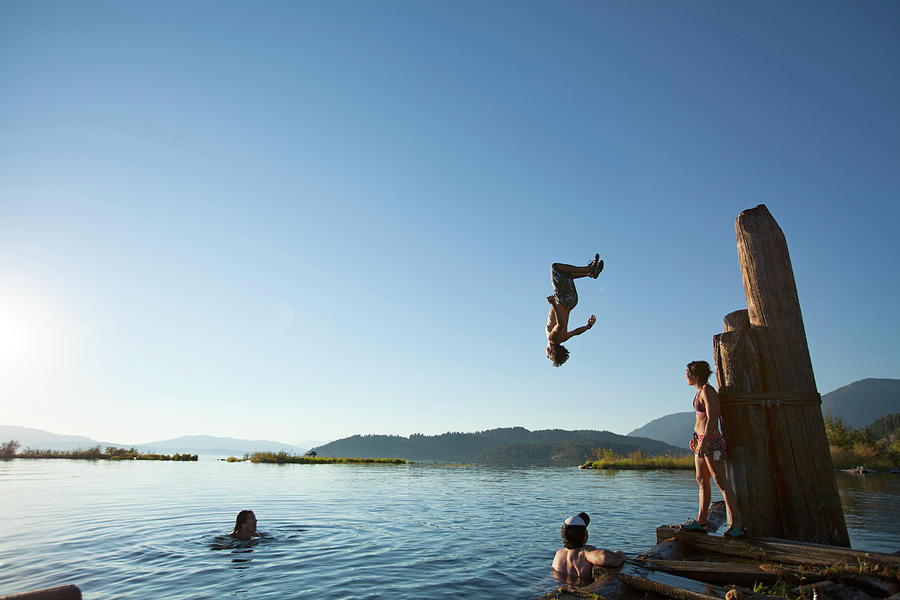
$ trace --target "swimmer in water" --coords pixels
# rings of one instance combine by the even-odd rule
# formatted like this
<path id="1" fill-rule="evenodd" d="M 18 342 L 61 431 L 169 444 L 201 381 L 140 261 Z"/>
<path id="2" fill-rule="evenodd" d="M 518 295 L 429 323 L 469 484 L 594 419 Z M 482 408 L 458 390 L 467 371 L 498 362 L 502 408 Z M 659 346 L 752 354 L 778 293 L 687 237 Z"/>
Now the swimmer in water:
<path id="1" fill-rule="evenodd" d="M 241 510 L 237 515 L 234 529 L 230 535 L 233 538 L 242 541 L 248 541 L 260 535 L 256 530 L 257 520 L 253 511 L 249 510 Z"/>
<path id="2" fill-rule="evenodd" d="M 552 568 L 558 574 L 569 577 L 576 577 L 580 580 L 589 580 L 593 577 L 592 573 L 593 565 L 608 567 L 617 567 L 622 565 L 626 557 L 623 552 L 601 549 L 587 544 L 588 536 L 587 527 L 591 518 L 583 512 L 566 520 L 561 529 L 561 533 L 564 543 L 564 548 L 558 550 L 553 561 Z"/>

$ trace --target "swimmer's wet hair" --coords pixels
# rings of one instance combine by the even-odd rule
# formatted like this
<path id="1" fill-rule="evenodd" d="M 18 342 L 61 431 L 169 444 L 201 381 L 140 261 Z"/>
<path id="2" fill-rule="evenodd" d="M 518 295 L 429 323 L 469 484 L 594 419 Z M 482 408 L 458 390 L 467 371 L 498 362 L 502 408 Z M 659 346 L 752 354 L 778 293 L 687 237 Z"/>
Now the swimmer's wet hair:
<path id="1" fill-rule="evenodd" d="M 688 363 L 687 368 L 691 376 L 692 383 L 706 383 L 712 373 L 709 363 L 705 361 L 695 361 Z"/>
<path id="2" fill-rule="evenodd" d="M 549 358 L 552 360 L 554 367 L 559 367 L 567 361 L 569 357 L 569 351 L 565 347 L 560 344 L 552 344 Z"/>
<path id="3" fill-rule="evenodd" d="M 251 510 L 241 510 L 236 517 L 236 521 L 234 529 L 230 535 L 235 535 L 239 533 L 244 524 L 248 518 L 254 512 Z"/>
<path id="4" fill-rule="evenodd" d="M 587 526 L 590 521 L 590 517 L 586 513 L 582 512 L 575 516 L 568 518 L 561 527 L 561 534 L 565 548 L 570 549 L 577 548 L 584 545 L 587 533 Z"/>

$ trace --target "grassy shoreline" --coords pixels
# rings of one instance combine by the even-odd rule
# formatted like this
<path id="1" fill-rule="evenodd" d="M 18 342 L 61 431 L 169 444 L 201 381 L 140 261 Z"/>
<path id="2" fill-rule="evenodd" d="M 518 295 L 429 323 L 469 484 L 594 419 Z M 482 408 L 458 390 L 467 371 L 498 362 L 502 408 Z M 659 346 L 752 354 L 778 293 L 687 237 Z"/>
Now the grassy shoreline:
<path id="1" fill-rule="evenodd" d="M 162 461 L 198 461 L 198 454 L 182 454 L 176 453 L 171 455 L 139 452 L 136 448 L 119 448 L 111 446 L 101 449 L 100 445 L 87 449 L 67 450 L 48 450 L 27 448 L 18 453 L 18 442 L 4 442 L 0 447 L 0 458 L 9 459 L 13 458 L 24 459 L 53 459 L 76 460 L 139 460 Z"/>
<path id="2" fill-rule="evenodd" d="M 579 468 L 586 469 L 603 469 L 642 470 L 655 469 L 694 470 L 694 459 L 692 454 L 688 454 L 677 456 L 670 453 L 663 455 L 645 455 L 641 450 L 637 450 L 628 455 L 621 455 L 609 449 L 596 449 L 596 459 L 587 461 Z"/>
<path id="3" fill-rule="evenodd" d="M 253 463 L 276 464 L 380 464 L 398 465 L 408 464 L 407 460 L 399 458 L 349 458 L 335 457 L 301 456 L 294 455 L 282 452 L 258 452 L 246 455 L 241 459 L 234 457 L 228 457 L 225 462 L 239 462 L 248 461 Z"/>

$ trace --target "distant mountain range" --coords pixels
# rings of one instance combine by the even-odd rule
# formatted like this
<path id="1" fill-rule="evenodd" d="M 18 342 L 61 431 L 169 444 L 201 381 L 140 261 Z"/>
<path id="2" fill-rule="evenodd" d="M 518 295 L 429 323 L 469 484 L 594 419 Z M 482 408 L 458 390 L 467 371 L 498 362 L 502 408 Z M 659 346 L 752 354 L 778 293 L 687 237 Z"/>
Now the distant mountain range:
<path id="1" fill-rule="evenodd" d="M 822 396 L 822 408 L 823 414 L 829 413 L 842 417 L 847 424 L 855 428 L 865 427 L 887 414 L 900 412 L 900 379 L 883 379 L 867 378 L 837 389 Z"/>
<path id="2" fill-rule="evenodd" d="M 322 456 L 351 457 L 399 457 L 418 461 L 517 463 L 540 464 L 575 464 L 585 461 L 596 448 L 611 449 L 623 455 L 638 449 L 652 454 L 685 452 L 693 429 L 694 413 L 690 411 L 672 414 L 653 420 L 625 436 L 606 431 L 584 430 L 569 431 L 556 429 L 532 431 L 519 427 L 504 428 L 472 433 L 449 433 L 433 436 L 414 434 L 408 437 L 381 435 L 357 435 L 328 443 L 312 441 L 294 445 L 270 440 L 248 440 L 200 435 L 140 444 L 103 442 L 80 436 L 55 434 L 39 429 L 0 425 L 0 441 L 18 440 L 23 448 L 55 450 L 67 450 L 99 446 L 135 447 L 142 451 L 164 453 L 188 453 L 227 456 L 266 451 L 283 451 L 293 454 L 302 454 L 312 447 Z M 900 412 L 900 379 L 863 379 L 822 396 L 823 413 L 831 413 L 842 417 L 848 425 L 857 428 L 866 427 L 883 416 Z"/>
<path id="3" fill-rule="evenodd" d="M 272 451 L 282 451 L 299 454 L 305 453 L 311 447 L 322 442 L 312 441 L 303 446 L 268 440 L 247 440 L 225 437 L 217 437 L 205 435 L 187 436 L 166 440 L 139 444 L 97 441 L 83 436 L 65 435 L 56 434 L 38 429 L 14 426 L 0 425 L 0 441 L 18 440 L 23 448 L 29 447 L 35 449 L 60 450 L 85 449 L 96 446 L 136 447 L 139 451 L 162 453 L 188 453 L 213 455 L 240 456 L 247 452 Z"/>
<path id="4" fill-rule="evenodd" d="M 450 432 L 433 436 L 415 434 L 408 437 L 381 435 L 357 435 L 335 441 L 313 449 L 321 456 L 350 457 L 400 457 L 415 461 L 543 464 L 580 464 L 593 455 L 594 449 L 611 449 L 621 454 L 627 454 L 639 449 L 649 454 L 662 454 L 667 452 L 683 454 L 684 450 L 652 439 L 629 437 L 606 431 L 583 430 L 569 431 L 559 429 L 531 431 L 521 427 L 512 427 L 469 433 Z"/>
<path id="5" fill-rule="evenodd" d="M 842 417 L 847 424 L 855 428 L 862 428 L 889 414 L 900 412 L 900 379 L 879 379 L 869 378 L 854 382 L 822 396 L 822 412 Z M 654 420 L 631 432 L 627 435 L 644 437 L 662 441 L 681 448 L 686 448 L 693 432 L 694 420 L 694 413 L 689 411 L 671 414 Z"/>
<path id="6" fill-rule="evenodd" d="M 695 412 L 679 412 L 656 419 L 630 432 L 628 436 L 644 437 L 661 441 L 683 449 L 688 448 L 693 431 L 695 420 Z"/>
<path id="7" fill-rule="evenodd" d="M 574 431 L 556 430 L 530 431 L 519 426 L 472 433 L 448 433 L 432 436 L 414 434 L 408 437 L 381 435 L 357 435 L 314 447 L 320 456 L 351 457 L 400 457 L 416 461 L 467 462 L 519 464 L 580 464 L 592 456 L 596 448 L 609 449 L 625 455 L 640 449 L 647 454 L 684 453 L 683 450 L 656 440 L 625 436 L 605 431 L 581 430 Z M 23 448 L 67 450 L 97 446 L 135 447 L 141 451 L 163 453 L 189 453 L 226 456 L 263 451 L 283 451 L 293 454 L 304 454 L 308 448 L 266 440 L 252 440 L 206 436 L 188 436 L 151 443 L 131 444 L 100 442 L 81 436 L 60 435 L 37 429 L 0 425 L 0 441 L 18 440 Z"/>

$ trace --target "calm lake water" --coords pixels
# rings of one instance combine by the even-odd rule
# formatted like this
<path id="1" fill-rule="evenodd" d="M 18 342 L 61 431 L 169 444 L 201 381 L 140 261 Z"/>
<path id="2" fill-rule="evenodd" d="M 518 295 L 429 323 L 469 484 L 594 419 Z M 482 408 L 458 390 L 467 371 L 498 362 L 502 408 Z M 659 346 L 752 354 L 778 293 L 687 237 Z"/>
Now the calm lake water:
<path id="1" fill-rule="evenodd" d="M 559 528 L 563 519 L 583 509 L 591 515 L 590 542 L 634 554 L 653 546 L 658 524 L 682 522 L 695 515 L 697 490 L 692 471 L 598 472 L 556 467 L 317 465 L 226 464 L 205 456 L 197 463 L 24 460 L 0 461 L 0 509 L 4 532 L 0 542 L 0 595 L 70 583 L 79 585 L 87 599 L 308 598 L 537 598 L 558 585 L 550 574 L 550 562 L 560 543 Z M 837 474 L 853 547 L 892 552 L 900 549 L 900 475 L 853 476 Z M 252 508 L 266 537 L 250 547 L 220 548 L 221 534 L 230 532 L 237 511 Z"/>

